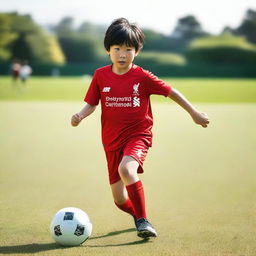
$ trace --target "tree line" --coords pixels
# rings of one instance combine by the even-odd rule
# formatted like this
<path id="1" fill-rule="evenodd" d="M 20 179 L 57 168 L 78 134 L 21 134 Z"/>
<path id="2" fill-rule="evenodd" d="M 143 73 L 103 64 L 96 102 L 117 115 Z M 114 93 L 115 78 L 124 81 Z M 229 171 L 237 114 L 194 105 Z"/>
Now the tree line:
<path id="1" fill-rule="evenodd" d="M 0 13 L 0 62 L 9 62 L 14 59 L 26 60 L 36 63 L 49 63 L 53 64 L 76 63 L 106 62 L 107 58 L 104 52 L 103 45 L 103 38 L 107 26 L 95 24 L 88 22 L 84 22 L 77 27 L 74 26 L 74 21 L 72 17 L 64 17 L 59 23 L 44 28 L 35 23 L 30 15 L 21 15 L 17 13 Z M 195 16 L 191 15 L 183 17 L 178 20 L 174 30 L 169 36 L 150 29 L 143 29 L 146 37 L 143 52 L 168 53 L 174 53 L 183 56 L 189 61 L 217 63 L 222 62 L 236 62 L 245 61 L 251 63 L 256 63 L 256 11 L 248 9 L 240 25 L 236 28 L 225 27 L 220 35 L 214 36 L 203 29 L 200 23 Z"/>

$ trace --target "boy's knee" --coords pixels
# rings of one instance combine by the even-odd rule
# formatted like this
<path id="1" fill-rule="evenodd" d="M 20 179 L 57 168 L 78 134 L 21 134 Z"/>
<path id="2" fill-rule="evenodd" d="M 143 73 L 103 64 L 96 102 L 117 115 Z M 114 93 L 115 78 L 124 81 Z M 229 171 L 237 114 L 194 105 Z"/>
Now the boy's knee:
<path id="1" fill-rule="evenodd" d="M 135 182 L 138 180 L 137 170 L 139 165 L 137 161 L 130 157 L 126 156 L 125 156 L 119 165 L 118 172 L 121 178 L 125 185 L 134 183 Z"/>
<path id="2" fill-rule="evenodd" d="M 128 177 L 130 176 L 130 172 L 126 164 L 122 163 L 120 163 L 118 170 L 120 176 L 123 177 Z"/>

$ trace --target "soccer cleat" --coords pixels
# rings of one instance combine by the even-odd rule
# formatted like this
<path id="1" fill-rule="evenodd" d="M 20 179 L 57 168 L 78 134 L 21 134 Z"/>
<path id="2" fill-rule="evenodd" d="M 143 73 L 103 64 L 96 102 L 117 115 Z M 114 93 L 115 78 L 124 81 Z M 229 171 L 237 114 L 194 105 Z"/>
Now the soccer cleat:
<path id="1" fill-rule="evenodd" d="M 136 221 L 137 233 L 137 235 L 142 238 L 156 237 L 157 235 L 157 233 L 153 226 L 150 224 L 148 220 L 144 218 L 141 218 Z"/>

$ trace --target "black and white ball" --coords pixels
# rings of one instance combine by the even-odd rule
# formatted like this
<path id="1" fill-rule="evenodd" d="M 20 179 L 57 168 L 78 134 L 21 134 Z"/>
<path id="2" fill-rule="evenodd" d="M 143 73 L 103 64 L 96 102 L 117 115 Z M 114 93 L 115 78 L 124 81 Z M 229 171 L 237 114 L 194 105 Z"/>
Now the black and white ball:
<path id="1" fill-rule="evenodd" d="M 50 227 L 50 229 L 53 239 L 58 243 L 65 246 L 76 246 L 81 244 L 85 242 L 90 236 L 92 232 L 92 224 L 88 216 L 85 212 L 80 209 L 73 207 L 67 207 L 69 208 L 64 208 L 58 211 L 53 218 Z"/>

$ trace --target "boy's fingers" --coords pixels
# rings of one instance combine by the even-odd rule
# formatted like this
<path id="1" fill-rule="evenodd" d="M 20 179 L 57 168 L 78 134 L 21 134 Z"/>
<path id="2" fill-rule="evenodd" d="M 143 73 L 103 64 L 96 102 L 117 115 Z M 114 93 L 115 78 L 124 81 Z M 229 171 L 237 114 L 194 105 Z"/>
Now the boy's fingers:
<path id="1" fill-rule="evenodd" d="M 72 126 L 77 126 L 79 123 L 80 122 L 71 122 Z"/>
<path id="2" fill-rule="evenodd" d="M 76 121 L 80 121 L 81 120 L 79 115 L 77 114 L 76 114 L 72 116 L 72 120 Z"/>
<path id="3" fill-rule="evenodd" d="M 73 126 L 77 126 L 78 125 L 80 121 L 79 116 L 75 115 L 73 115 L 71 119 L 71 123 Z"/>
<path id="4" fill-rule="evenodd" d="M 75 115 L 78 120 L 81 121 L 81 116 L 78 114 Z"/>

